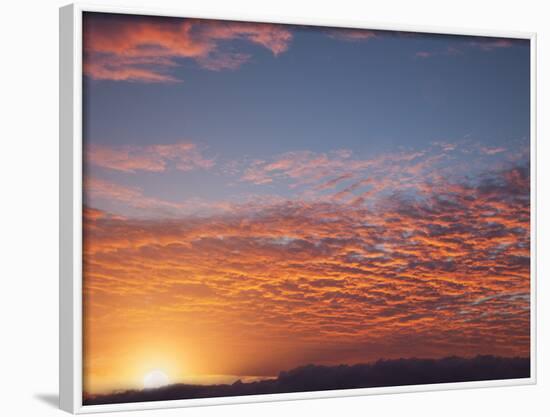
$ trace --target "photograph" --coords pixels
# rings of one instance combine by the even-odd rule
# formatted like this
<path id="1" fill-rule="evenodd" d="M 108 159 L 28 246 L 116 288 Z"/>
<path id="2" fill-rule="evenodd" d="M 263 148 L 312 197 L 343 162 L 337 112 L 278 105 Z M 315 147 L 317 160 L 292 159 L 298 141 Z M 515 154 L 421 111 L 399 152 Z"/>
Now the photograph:
<path id="1" fill-rule="evenodd" d="M 532 153 L 532 45 L 529 38 L 484 36 L 83 11 L 82 20 L 82 402 L 83 406 L 315 392 L 482 381 L 525 380 L 532 378 Z"/>

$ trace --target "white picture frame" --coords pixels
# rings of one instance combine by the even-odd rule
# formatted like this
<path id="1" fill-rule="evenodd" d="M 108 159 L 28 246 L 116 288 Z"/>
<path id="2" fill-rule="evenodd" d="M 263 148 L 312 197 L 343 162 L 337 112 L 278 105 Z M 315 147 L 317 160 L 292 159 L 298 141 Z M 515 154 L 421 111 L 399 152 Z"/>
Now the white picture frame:
<path id="1" fill-rule="evenodd" d="M 184 10 L 162 10 L 155 8 L 114 7 L 76 3 L 61 8 L 59 14 L 60 84 L 60 183 L 60 238 L 59 325 L 60 331 L 59 374 L 60 408 L 71 413 L 83 413 L 197 406 L 353 396 L 505 386 L 536 384 L 536 250 L 537 244 L 536 221 L 536 33 L 503 32 L 408 25 L 381 24 L 370 22 L 308 19 L 289 16 L 276 17 L 271 15 L 252 14 L 247 16 L 209 13 L 201 14 L 189 13 Z M 531 53 L 531 100 L 531 148 L 530 152 L 531 194 L 531 312 L 531 374 L 530 378 L 471 382 L 462 382 L 438 384 L 296 393 L 228 397 L 103 405 L 82 405 L 82 200 L 82 14 L 88 12 L 133 14 L 245 21 L 268 23 L 281 23 L 380 30 L 388 30 L 461 35 L 505 37 L 529 40 Z"/>

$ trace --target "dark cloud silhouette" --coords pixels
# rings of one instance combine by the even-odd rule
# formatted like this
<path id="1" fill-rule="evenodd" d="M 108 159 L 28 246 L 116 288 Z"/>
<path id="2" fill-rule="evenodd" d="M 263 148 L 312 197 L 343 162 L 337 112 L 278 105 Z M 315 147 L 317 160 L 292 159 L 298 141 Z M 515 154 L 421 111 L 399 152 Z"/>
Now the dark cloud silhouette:
<path id="1" fill-rule="evenodd" d="M 308 365 L 281 372 L 277 378 L 246 383 L 240 380 L 232 384 L 204 385 L 175 384 L 155 389 L 134 390 L 122 391 L 99 395 L 84 395 L 83 401 L 84 405 L 91 405 L 201 398 L 283 393 L 332 390 L 443 383 L 526 378 L 530 377 L 530 358 L 509 358 L 490 356 L 478 356 L 473 358 L 448 357 L 441 359 L 411 359 L 383 360 L 368 364 L 328 366 Z"/>

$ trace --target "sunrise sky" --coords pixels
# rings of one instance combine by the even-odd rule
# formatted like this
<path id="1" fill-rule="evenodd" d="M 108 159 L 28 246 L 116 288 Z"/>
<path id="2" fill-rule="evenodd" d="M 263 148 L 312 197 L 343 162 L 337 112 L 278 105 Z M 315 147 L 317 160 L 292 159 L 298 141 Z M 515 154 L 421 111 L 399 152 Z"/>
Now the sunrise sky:
<path id="1" fill-rule="evenodd" d="M 529 356 L 530 179 L 529 174 L 529 41 L 500 39 L 84 13 L 84 390 L 90 393 L 142 387 L 145 376 L 160 370 L 172 382 L 214 383 L 276 376 L 280 371 L 306 364 L 351 364 L 389 358 L 495 355 Z"/>

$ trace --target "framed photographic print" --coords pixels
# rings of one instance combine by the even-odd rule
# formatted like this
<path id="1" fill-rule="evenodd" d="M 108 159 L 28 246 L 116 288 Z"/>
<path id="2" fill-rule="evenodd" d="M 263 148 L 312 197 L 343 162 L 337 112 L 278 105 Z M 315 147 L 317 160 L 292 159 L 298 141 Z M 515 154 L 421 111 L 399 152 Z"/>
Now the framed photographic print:
<path id="1" fill-rule="evenodd" d="M 69 5 L 60 10 L 60 400 L 62 409 L 76 413 L 527 384 L 535 383 L 535 35 L 371 24 L 367 23 L 205 15 L 100 6 Z"/>

